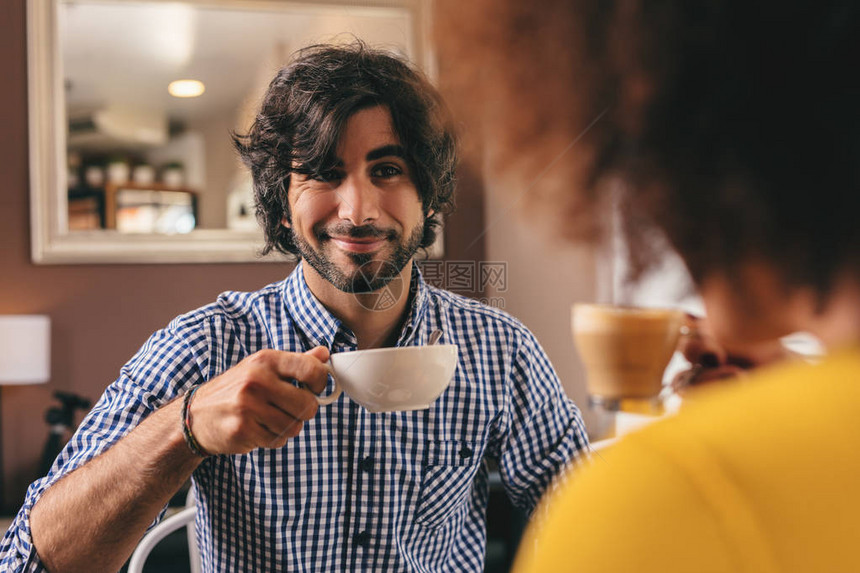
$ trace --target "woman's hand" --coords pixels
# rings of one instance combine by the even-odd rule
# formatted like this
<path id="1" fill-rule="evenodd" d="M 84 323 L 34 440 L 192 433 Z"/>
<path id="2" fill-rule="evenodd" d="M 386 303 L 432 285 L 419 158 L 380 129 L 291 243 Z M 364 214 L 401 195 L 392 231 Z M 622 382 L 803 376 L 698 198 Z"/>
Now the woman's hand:
<path id="1" fill-rule="evenodd" d="M 738 348 L 734 347 L 728 348 L 716 340 L 705 318 L 688 314 L 685 323 L 686 331 L 680 339 L 678 349 L 691 364 L 691 368 L 677 374 L 672 381 L 672 390 L 683 397 L 698 388 L 715 384 L 743 380 L 750 370 L 760 366 L 780 361 L 793 356 L 790 352 L 786 350 L 778 339 L 750 347 Z"/>

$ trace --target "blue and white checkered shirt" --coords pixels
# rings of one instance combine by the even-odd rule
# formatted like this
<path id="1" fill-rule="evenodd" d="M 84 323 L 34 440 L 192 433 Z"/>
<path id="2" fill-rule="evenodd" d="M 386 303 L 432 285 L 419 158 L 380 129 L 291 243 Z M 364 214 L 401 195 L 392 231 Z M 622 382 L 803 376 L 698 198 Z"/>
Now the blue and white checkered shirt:
<path id="1" fill-rule="evenodd" d="M 556 474 L 587 447 L 587 437 L 578 409 L 565 396 L 550 363 L 533 335 L 518 321 L 500 311 L 426 284 L 416 269 L 412 281 L 414 300 L 397 345 L 422 345 L 436 328 L 444 331 L 443 342 L 459 345 L 459 363 L 452 383 L 429 410 L 371 414 L 343 395 L 306 424 L 300 434 L 281 449 L 259 449 L 246 454 L 207 457 L 192 476 L 199 506 L 196 523 L 204 571 L 424 571 L 482 571 L 485 553 L 488 476 L 487 458 L 496 459 L 506 492 L 517 506 L 531 511 Z M 43 571 L 30 539 L 29 508 L 50 484 L 108 448 L 154 410 L 196 385 L 214 378 L 257 350 L 273 348 L 301 353 L 321 344 L 338 353 L 357 349 L 356 337 L 324 308 L 307 288 L 300 266 L 285 280 L 253 293 L 225 292 L 215 303 L 179 317 L 151 337 L 108 388 L 55 463 L 49 475 L 31 485 L 24 505 L 0 546 L 0 571 Z"/>

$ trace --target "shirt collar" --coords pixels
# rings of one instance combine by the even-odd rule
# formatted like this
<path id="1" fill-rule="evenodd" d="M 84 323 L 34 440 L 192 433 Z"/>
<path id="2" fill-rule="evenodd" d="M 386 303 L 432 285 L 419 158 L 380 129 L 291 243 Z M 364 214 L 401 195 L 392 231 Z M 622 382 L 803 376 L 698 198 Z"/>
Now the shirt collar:
<path id="1" fill-rule="evenodd" d="M 303 262 L 301 259 L 284 284 L 283 295 L 287 311 L 293 319 L 298 330 L 302 332 L 308 339 L 311 347 L 321 345 L 331 348 L 335 335 L 341 326 L 341 322 L 331 314 L 313 294 L 306 283 L 303 272 Z"/>
<path id="2" fill-rule="evenodd" d="M 306 283 L 303 272 L 303 262 L 301 259 L 291 274 L 287 277 L 283 287 L 283 296 L 286 308 L 299 330 L 307 337 L 311 346 L 322 345 L 331 349 L 336 335 L 343 327 L 341 321 L 332 315 L 313 294 Z M 397 346 L 405 346 L 412 345 L 429 305 L 428 287 L 424 280 L 417 263 L 413 262 L 410 289 L 412 303 L 397 342 Z"/>
<path id="3" fill-rule="evenodd" d="M 413 258 L 412 273 L 410 283 L 410 294 L 412 297 L 412 303 L 408 314 L 397 342 L 396 346 L 404 346 L 415 345 L 414 341 L 426 314 L 429 306 L 428 286 L 424 280 L 417 263 Z M 426 340 L 419 340 L 422 345 Z M 429 337 L 429 333 L 424 338 Z"/>

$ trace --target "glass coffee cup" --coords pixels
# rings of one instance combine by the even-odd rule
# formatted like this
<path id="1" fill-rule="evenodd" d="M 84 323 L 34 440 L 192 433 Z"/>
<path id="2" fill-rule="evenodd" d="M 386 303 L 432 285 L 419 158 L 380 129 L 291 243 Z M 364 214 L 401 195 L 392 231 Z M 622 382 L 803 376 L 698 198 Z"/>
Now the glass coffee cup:
<path id="1" fill-rule="evenodd" d="M 655 416 L 663 413 L 660 397 L 665 371 L 676 349 L 684 322 L 684 312 L 674 309 L 653 308 L 579 303 L 572 307 L 572 327 L 575 344 L 585 368 L 587 388 L 591 407 L 611 412 L 625 412 Z"/>

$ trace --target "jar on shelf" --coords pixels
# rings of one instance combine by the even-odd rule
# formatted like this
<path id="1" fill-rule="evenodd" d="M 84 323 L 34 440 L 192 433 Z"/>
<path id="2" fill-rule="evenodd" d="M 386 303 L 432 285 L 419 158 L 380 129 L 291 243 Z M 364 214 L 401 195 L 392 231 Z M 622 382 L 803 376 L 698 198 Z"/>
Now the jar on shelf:
<path id="1" fill-rule="evenodd" d="M 152 185 L 155 181 L 155 169 L 150 164 L 140 164 L 135 166 L 132 172 L 132 181 L 137 185 Z"/>
<path id="2" fill-rule="evenodd" d="M 88 165 L 84 171 L 84 179 L 87 186 L 96 189 L 103 188 L 105 183 L 105 172 L 102 166 L 96 165 Z"/>
<path id="3" fill-rule="evenodd" d="M 107 166 L 107 181 L 112 184 L 117 185 L 123 185 L 128 184 L 130 177 L 130 170 L 129 163 L 125 160 L 111 160 Z"/>
<path id="4" fill-rule="evenodd" d="M 163 184 L 168 187 L 179 188 L 183 187 L 185 183 L 185 177 L 183 165 L 180 163 L 169 163 L 163 168 L 161 176 Z"/>

